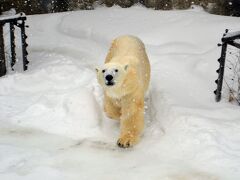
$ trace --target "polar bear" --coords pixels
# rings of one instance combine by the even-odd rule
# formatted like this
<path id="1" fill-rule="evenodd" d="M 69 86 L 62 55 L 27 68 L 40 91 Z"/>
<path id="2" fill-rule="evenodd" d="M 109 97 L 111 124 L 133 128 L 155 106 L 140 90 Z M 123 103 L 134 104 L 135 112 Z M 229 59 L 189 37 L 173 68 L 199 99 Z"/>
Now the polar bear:
<path id="1" fill-rule="evenodd" d="M 118 146 L 125 148 L 130 147 L 136 144 L 139 140 L 142 132 L 144 128 L 144 95 L 148 88 L 150 79 L 150 64 L 145 50 L 145 46 L 139 38 L 133 36 L 125 35 L 117 38 L 112 42 L 111 47 L 106 57 L 104 66 L 101 68 L 96 68 L 97 74 L 97 78 L 99 83 L 102 87 L 104 91 L 104 110 L 106 114 L 109 118 L 120 120 L 120 136 L 117 142 Z"/>

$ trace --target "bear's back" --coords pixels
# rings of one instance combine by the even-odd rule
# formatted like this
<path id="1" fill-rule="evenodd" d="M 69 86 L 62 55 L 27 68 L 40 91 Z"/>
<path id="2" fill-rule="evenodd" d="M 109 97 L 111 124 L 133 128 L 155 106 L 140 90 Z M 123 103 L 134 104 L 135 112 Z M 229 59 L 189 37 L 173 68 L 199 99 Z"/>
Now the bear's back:
<path id="1" fill-rule="evenodd" d="M 150 79 L 150 65 L 143 42 L 138 38 L 134 36 L 129 35 L 126 35 L 118 37 L 114 40 L 113 41 L 107 57 L 105 63 L 112 62 L 116 61 L 117 63 L 124 64 L 135 64 L 137 69 L 138 73 L 140 79 L 143 84 L 144 91 L 146 91 L 148 87 Z M 135 57 L 133 58 L 125 58 L 127 57 Z M 136 60 L 133 63 L 132 59 Z"/>
<path id="2" fill-rule="evenodd" d="M 122 36 L 121 36 L 115 39 L 112 44 L 114 52 L 114 56 L 133 56 L 137 57 L 143 52 L 145 52 L 145 48 L 144 45 L 140 39 L 134 36 L 126 35 Z"/>

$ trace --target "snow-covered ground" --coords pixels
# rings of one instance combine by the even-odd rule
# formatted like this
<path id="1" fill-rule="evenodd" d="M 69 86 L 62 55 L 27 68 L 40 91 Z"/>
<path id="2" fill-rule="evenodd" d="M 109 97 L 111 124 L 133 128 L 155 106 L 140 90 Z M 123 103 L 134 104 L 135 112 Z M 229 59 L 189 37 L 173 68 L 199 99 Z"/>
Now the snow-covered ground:
<path id="1" fill-rule="evenodd" d="M 239 106 L 232 105 L 225 102 L 215 103 L 213 92 L 216 87 L 214 81 L 217 77 L 216 71 L 220 54 L 220 48 L 215 45 L 220 42 L 222 34 L 226 28 L 240 30 L 240 18 L 210 15 L 198 8 L 182 11 L 156 11 L 137 6 L 128 9 L 122 9 L 118 7 L 108 8 L 100 7 L 93 11 L 83 11 L 54 14 L 29 16 L 27 23 L 31 27 L 27 30 L 29 47 L 29 71 L 10 73 L 0 79 L 0 180 L 7 180 L 90 180 L 94 179 L 109 180 L 132 179 L 155 180 L 236 180 L 240 179 L 240 113 Z M 121 149 L 116 146 L 119 129 L 118 122 L 105 118 L 102 109 L 102 91 L 96 80 L 95 73 L 95 67 L 103 63 L 112 39 L 121 34 L 131 34 L 139 37 L 145 42 L 152 69 L 151 87 L 146 100 L 146 128 L 141 142 L 133 148 L 127 149 Z"/>

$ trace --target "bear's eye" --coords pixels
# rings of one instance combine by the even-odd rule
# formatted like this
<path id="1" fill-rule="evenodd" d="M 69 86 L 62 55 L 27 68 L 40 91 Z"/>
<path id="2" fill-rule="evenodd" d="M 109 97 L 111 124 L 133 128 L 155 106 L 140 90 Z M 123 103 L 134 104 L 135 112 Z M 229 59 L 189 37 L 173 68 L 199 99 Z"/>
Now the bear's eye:
<path id="1" fill-rule="evenodd" d="M 115 69 L 115 72 L 118 72 L 118 69 Z"/>
<path id="2" fill-rule="evenodd" d="M 105 70 L 102 70 L 102 73 L 105 73 Z"/>

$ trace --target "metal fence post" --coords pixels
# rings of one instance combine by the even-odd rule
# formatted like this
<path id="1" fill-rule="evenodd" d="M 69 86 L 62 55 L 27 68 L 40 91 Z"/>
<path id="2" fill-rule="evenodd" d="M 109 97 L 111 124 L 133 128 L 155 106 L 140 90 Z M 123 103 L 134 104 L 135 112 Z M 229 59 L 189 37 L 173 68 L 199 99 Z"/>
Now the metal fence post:
<path id="1" fill-rule="evenodd" d="M 5 75 L 6 73 L 6 65 L 5 58 L 4 47 L 4 43 L 3 30 L 3 26 L 4 24 L 0 22 L 0 77 Z"/>
<path id="2" fill-rule="evenodd" d="M 15 42 L 14 29 L 15 31 L 14 23 L 12 22 L 10 22 L 10 38 L 11 52 L 11 67 L 13 71 L 13 66 L 14 66 L 16 62 L 16 57 L 15 46 Z"/>
<path id="3" fill-rule="evenodd" d="M 226 57 L 227 43 L 223 43 L 222 46 L 221 56 L 218 60 L 220 64 L 220 66 L 218 70 L 217 71 L 218 75 L 218 79 L 215 81 L 217 84 L 217 88 L 215 92 L 216 96 L 216 100 L 218 103 L 221 99 L 222 86 L 224 73 L 225 61 Z"/>
<path id="4" fill-rule="evenodd" d="M 23 19 L 22 22 L 20 25 L 21 32 L 22 46 L 22 51 L 23 65 L 23 69 L 24 71 L 27 70 L 28 67 L 27 66 L 29 62 L 27 59 L 28 51 L 27 53 L 27 48 L 28 44 L 26 42 L 27 35 L 25 33 L 25 22 Z"/>

